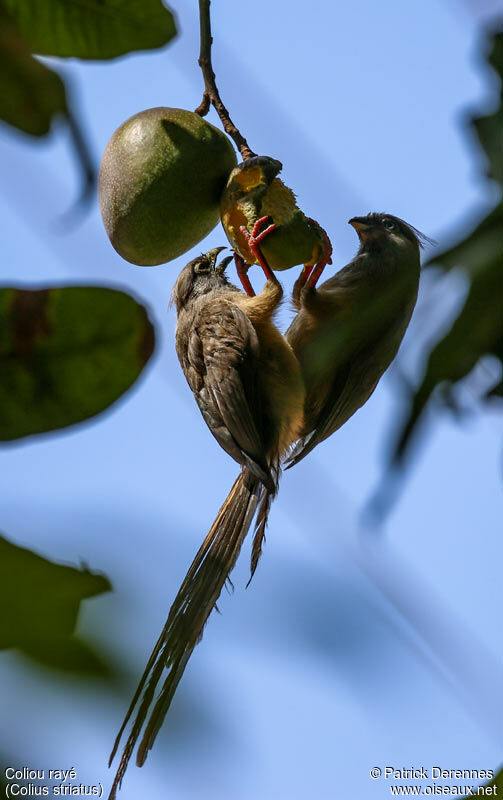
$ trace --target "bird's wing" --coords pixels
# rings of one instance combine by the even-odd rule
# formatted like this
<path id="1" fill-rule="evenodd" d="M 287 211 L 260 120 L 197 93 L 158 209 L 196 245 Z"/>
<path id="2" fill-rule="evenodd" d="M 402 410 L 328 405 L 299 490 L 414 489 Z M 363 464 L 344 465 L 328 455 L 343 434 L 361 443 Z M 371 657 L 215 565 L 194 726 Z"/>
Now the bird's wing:
<path id="1" fill-rule="evenodd" d="M 314 430 L 299 441 L 294 448 L 288 459 L 288 468 L 295 465 L 307 455 L 321 442 L 341 427 L 370 397 L 377 385 L 382 373 L 376 379 L 374 375 L 370 380 L 365 381 L 365 376 L 360 369 L 356 370 L 352 369 L 351 364 L 348 363 L 338 371 L 330 392 L 319 416 Z"/>
<path id="2" fill-rule="evenodd" d="M 188 334 L 188 346 L 185 352 L 182 365 L 187 379 L 206 423 L 222 448 L 238 462 L 249 467 L 255 475 L 266 483 L 270 477 L 262 428 L 262 407 L 257 378 L 257 359 L 259 351 L 259 341 L 254 328 L 247 316 L 233 303 L 220 299 L 212 299 L 200 309 Z"/>
<path id="3" fill-rule="evenodd" d="M 294 466 L 322 441 L 336 431 L 370 397 L 378 381 L 360 369 L 359 353 L 355 349 L 355 338 L 359 333 L 358 328 L 362 324 L 360 311 L 368 306 L 372 296 L 364 280 L 365 274 L 359 262 L 355 261 L 324 282 L 317 291 L 304 295 L 304 306 L 308 314 L 312 303 L 312 311 L 321 321 L 316 334 L 316 351 L 310 341 L 302 344 L 302 328 L 310 323 L 302 310 L 291 325 L 292 342 L 297 338 L 303 351 L 303 370 L 308 375 L 312 369 L 314 375 L 321 370 L 331 377 L 331 384 L 326 392 L 325 402 L 316 408 L 313 429 L 298 441 L 288 459 L 288 467 Z M 325 394 L 322 380 L 316 382 L 323 398 Z M 324 336 L 326 336 L 327 349 L 324 354 Z M 310 417 L 306 406 L 306 419 Z M 286 337 L 291 340 L 288 330 Z"/>
<path id="4" fill-rule="evenodd" d="M 365 260 L 359 257 L 320 286 L 319 298 L 306 296 L 307 302 L 319 302 L 318 316 L 324 315 L 314 341 L 302 342 L 303 312 L 299 312 L 291 327 L 306 355 L 303 370 L 308 373 L 311 367 L 314 376 L 321 371 L 321 378 L 315 381 L 316 391 L 312 393 L 315 407 L 317 396 L 324 399 L 322 405 L 316 408 L 308 424 L 313 429 L 298 441 L 288 460 L 288 467 L 293 466 L 313 450 L 315 446 L 340 428 L 371 396 L 384 372 L 395 357 L 414 308 L 417 292 L 417 281 L 413 282 L 407 274 L 391 283 L 378 275 L 378 280 L 369 281 Z M 324 374 L 331 383 L 323 385 Z M 326 336 L 327 349 L 324 354 L 324 336 Z M 306 419 L 309 419 L 309 408 L 306 404 Z"/>
<path id="5" fill-rule="evenodd" d="M 355 412 L 365 404 L 374 391 L 380 379 L 396 355 L 408 322 L 408 316 L 400 320 L 400 324 L 386 326 L 384 319 L 383 327 L 378 327 L 374 321 L 370 329 L 372 336 L 362 345 L 344 351 L 340 364 L 334 371 L 331 385 L 321 408 L 316 415 L 313 430 L 299 441 L 289 457 L 289 466 L 293 466 L 313 450 L 315 446 L 328 437 L 346 423 Z"/>

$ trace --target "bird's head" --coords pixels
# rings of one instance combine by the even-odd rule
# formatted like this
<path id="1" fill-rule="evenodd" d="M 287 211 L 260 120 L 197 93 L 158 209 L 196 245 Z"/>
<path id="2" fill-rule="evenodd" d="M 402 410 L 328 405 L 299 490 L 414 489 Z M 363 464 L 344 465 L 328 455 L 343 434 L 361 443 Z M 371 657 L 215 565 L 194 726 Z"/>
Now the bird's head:
<path id="1" fill-rule="evenodd" d="M 216 262 L 219 254 L 226 247 L 219 247 L 195 258 L 185 266 L 179 275 L 173 289 L 171 300 L 175 305 L 178 315 L 189 301 L 209 292 L 230 285 L 224 272 L 233 255 L 224 258 L 217 266 Z"/>
<path id="2" fill-rule="evenodd" d="M 360 252 L 379 251 L 391 248 L 396 252 L 407 254 L 416 254 L 419 258 L 419 249 L 426 244 L 433 244 L 432 240 L 427 237 L 418 230 L 401 219 L 390 214 L 373 212 L 367 215 L 350 219 L 348 223 L 356 229 L 360 242 Z"/>

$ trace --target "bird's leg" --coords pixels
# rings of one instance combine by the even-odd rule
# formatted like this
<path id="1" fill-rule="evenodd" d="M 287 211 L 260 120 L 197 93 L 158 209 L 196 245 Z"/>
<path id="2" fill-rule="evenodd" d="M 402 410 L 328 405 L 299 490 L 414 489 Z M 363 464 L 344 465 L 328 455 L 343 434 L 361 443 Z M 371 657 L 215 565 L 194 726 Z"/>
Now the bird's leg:
<path id="1" fill-rule="evenodd" d="M 235 252 L 234 253 L 234 258 L 238 277 L 246 293 L 250 297 L 255 297 L 255 292 L 251 284 L 247 273 L 250 266 L 250 264 L 246 263 L 242 256 Z"/>
<path id="2" fill-rule="evenodd" d="M 326 265 L 332 263 L 332 246 L 329 237 L 319 224 L 312 220 L 310 221 L 320 233 L 323 240 L 321 247 L 317 246 L 315 253 L 310 261 L 304 264 L 303 268 L 293 287 L 292 298 L 295 308 L 300 309 L 301 305 L 300 298 L 302 290 L 306 285 L 312 289 L 314 289 L 318 280 Z"/>
<path id="3" fill-rule="evenodd" d="M 305 264 L 296 282 L 295 286 L 299 291 L 306 284 L 312 288 L 314 288 L 326 265 L 332 263 L 332 246 L 329 238 L 325 231 L 313 220 L 309 220 L 315 225 L 322 237 L 323 243 L 311 260 Z"/>
<path id="4" fill-rule="evenodd" d="M 252 254 L 263 269 L 266 279 L 266 283 L 261 293 L 256 296 L 243 297 L 237 304 L 241 307 L 253 324 L 260 324 L 270 319 L 276 310 L 283 296 L 282 286 L 272 271 L 260 249 L 260 243 L 276 226 L 272 223 L 267 225 L 266 229 L 260 230 L 261 226 L 270 222 L 270 217 L 262 217 L 254 224 L 251 235 L 244 226 L 240 227 L 241 232 L 246 238 Z"/>
<path id="5" fill-rule="evenodd" d="M 240 229 L 242 234 L 247 238 L 249 248 L 257 261 L 263 269 L 266 279 L 277 283 L 277 280 L 260 248 L 260 242 L 276 228 L 275 224 L 270 222 L 270 218 L 267 215 L 257 220 L 254 225 L 250 235 L 247 230 L 243 225 Z M 265 223 L 269 223 L 267 227 L 261 230 L 260 229 Z"/>
<path id="6" fill-rule="evenodd" d="M 329 238 L 325 231 L 316 223 L 315 223 L 322 236 L 323 242 L 318 259 L 314 266 L 307 274 L 305 281 L 310 288 L 314 288 L 326 265 L 332 263 L 332 246 Z"/>
<path id="7" fill-rule="evenodd" d="M 294 305 L 299 311 L 301 306 L 300 298 L 302 289 L 303 289 L 310 274 L 313 269 L 315 261 L 313 260 L 304 265 L 302 270 L 294 284 L 292 294 L 292 298 Z"/>

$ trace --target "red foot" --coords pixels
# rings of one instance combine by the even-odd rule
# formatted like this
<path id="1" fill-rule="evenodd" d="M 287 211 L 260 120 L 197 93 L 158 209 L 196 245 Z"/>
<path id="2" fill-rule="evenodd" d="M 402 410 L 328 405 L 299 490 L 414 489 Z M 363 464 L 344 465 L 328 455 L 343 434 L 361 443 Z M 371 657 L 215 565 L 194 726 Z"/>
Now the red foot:
<path id="1" fill-rule="evenodd" d="M 266 229 L 259 232 L 261 226 L 269 221 L 271 217 L 263 216 L 256 221 L 253 227 L 251 237 L 256 243 L 258 243 L 276 228 L 275 224 L 271 222 Z"/>
<path id="2" fill-rule="evenodd" d="M 332 263 L 332 246 L 329 238 L 325 231 L 318 224 L 317 226 L 322 235 L 323 241 L 323 245 L 321 255 L 314 268 L 311 267 L 306 277 L 306 282 L 309 287 L 314 288 L 326 265 Z"/>
<path id="3" fill-rule="evenodd" d="M 236 252 L 234 254 L 234 258 L 238 277 L 247 295 L 251 297 L 255 296 L 254 290 L 251 284 L 247 273 L 250 265 L 245 263 L 244 259 Z"/>
<path id="4" fill-rule="evenodd" d="M 275 224 L 271 223 L 264 229 L 260 231 L 261 226 L 269 222 L 270 217 L 264 216 L 257 220 L 254 225 L 250 235 L 245 227 L 241 226 L 240 231 L 248 239 L 248 245 L 255 258 L 262 268 L 267 280 L 276 280 L 259 246 L 260 242 L 276 228 Z"/>

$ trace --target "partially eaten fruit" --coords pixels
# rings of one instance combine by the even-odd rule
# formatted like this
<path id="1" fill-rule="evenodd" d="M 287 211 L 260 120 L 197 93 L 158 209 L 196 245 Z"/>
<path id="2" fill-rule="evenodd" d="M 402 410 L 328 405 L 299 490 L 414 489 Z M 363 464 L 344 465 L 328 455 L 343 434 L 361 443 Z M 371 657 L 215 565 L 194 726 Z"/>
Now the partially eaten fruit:
<path id="1" fill-rule="evenodd" d="M 229 177 L 221 199 L 220 207 L 222 224 L 230 243 L 248 263 L 258 263 L 249 246 L 247 237 L 242 227 L 250 234 L 258 220 L 263 217 L 269 217 L 275 228 L 261 243 L 261 250 L 273 270 L 284 270 L 300 264 L 315 264 L 326 250 L 328 240 L 324 231 L 315 221 L 309 218 L 298 208 L 294 193 L 277 177 L 282 168 L 281 162 L 266 156 L 258 156 L 246 160 L 234 168 Z"/>
<path id="2" fill-rule="evenodd" d="M 232 143 L 225 134 L 193 112 L 180 109 L 157 107 L 135 114 L 117 129 L 106 146 L 100 168 L 98 189 L 99 203 L 105 228 L 113 246 L 122 257 L 134 264 L 148 266 L 161 264 L 180 256 L 204 238 L 218 223 L 220 198 L 229 174 L 237 161 Z"/>

